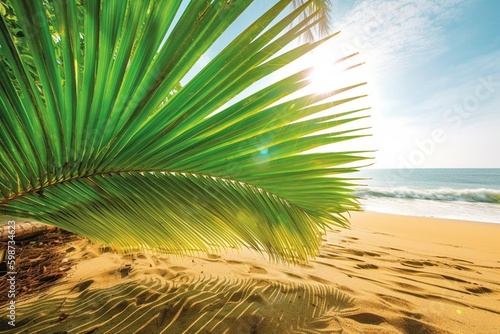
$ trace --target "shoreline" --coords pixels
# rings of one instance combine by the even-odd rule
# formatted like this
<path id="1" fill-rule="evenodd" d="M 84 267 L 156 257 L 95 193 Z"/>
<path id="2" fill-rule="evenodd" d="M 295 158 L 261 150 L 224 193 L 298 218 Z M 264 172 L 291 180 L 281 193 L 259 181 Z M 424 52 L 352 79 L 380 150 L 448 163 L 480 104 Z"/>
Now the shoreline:
<path id="1" fill-rule="evenodd" d="M 393 216 L 408 217 L 420 218 L 440 220 L 450 221 L 463 222 L 485 224 L 493 224 L 500 225 L 500 222 L 488 221 L 476 220 L 464 218 L 446 217 L 437 216 L 431 215 L 427 216 L 423 215 L 416 215 L 400 213 L 395 213 L 382 211 L 370 210 L 364 210 L 360 212 L 371 214 L 380 214 Z M 356 214 L 356 212 L 350 214 Z"/>
<path id="2" fill-rule="evenodd" d="M 500 219 L 499 215 L 495 213 L 500 211 L 500 204 L 477 202 L 456 202 L 436 201 L 421 199 L 398 199 L 390 198 L 366 199 L 361 199 L 361 207 L 367 212 L 381 213 L 404 216 L 430 218 L 463 221 L 470 221 L 482 223 L 500 224 Z"/>

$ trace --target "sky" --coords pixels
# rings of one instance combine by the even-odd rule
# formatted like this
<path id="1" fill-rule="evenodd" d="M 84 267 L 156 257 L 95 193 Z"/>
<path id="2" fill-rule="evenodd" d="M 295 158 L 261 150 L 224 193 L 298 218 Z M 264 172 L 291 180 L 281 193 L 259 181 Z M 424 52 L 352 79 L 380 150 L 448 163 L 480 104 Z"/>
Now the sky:
<path id="1" fill-rule="evenodd" d="M 370 112 L 373 136 L 362 143 L 378 151 L 374 153 L 376 168 L 500 168 L 500 162 L 500 47 L 500 1 L 492 0 L 383 0 L 339 1 L 333 0 L 333 31 L 341 30 L 338 38 L 328 46 L 332 53 L 338 52 L 347 54 L 356 50 L 364 63 L 362 73 L 355 76 L 367 81 L 368 103 L 372 108 Z"/>
<path id="2" fill-rule="evenodd" d="M 297 68 L 317 63 L 317 70 L 311 80 L 311 89 L 321 90 L 321 87 L 340 88 L 354 83 L 367 82 L 366 86 L 353 91 L 348 94 L 366 94 L 369 96 L 349 105 L 351 109 L 370 107 L 370 118 L 359 122 L 358 127 L 370 127 L 371 136 L 345 144 L 348 150 L 374 150 L 373 168 L 500 168 L 500 47 L 500 0 L 332 0 L 332 32 L 341 32 L 316 51 L 296 64 Z M 244 15 L 233 24 L 237 27 L 245 27 L 275 2 L 266 0 L 256 0 Z M 211 49 L 204 55 L 193 69 L 193 74 L 210 61 L 236 34 L 235 29 L 229 29 Z M 323 64 L 359 51 L 355 58 L 333 68 Z M 340 68 L 359 63 L 363 65 L 345 73 L 340 72 Z M 325 150 L 339 150 L 336 146 Z"/>

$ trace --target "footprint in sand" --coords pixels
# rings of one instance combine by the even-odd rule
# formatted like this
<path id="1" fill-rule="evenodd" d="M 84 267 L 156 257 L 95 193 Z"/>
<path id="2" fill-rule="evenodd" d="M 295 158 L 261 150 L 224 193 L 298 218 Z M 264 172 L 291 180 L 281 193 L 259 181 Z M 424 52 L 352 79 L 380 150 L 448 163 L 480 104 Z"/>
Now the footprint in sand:
<path id="1" fill-rule="evenodd" d="M 289 272 L 284 272 L 287 276 L 292 278 L 299 279 L 304 279 L 303 277 Z"/>
<path id="2" fill-rule="evenodd" d="M 173 266 L 168 268 L 171 270 L 176 271 L 178 271 L 176 272 L 188 270 L 188 268 L 180 266 Z"/>
<path id="3" fill-rule="evenodd" d="M 429 261 L 407 260 L 403 260 L 405 261 L 400 261 L 400 262 L 402 265 L 416 268 L 421 268 L 425 266 L 434 266 L 436 265 Z"/>
<path id="4" fill-rule="evenodd" d="M 409 311 L 403 310 L 400 312 L 411 318 L 420 320 L 421 319 L 424 317 L 423 314 L 419 313 L 411 312 Z"/>
<path id="5" fill-rule="evenodd" d="M 356 250 L 352 249 L 349 249 L 345 251 L 345 252 L 352 255 L 361 256 L 365 256 L 376 257 L 380 257 L 381 255 L 381 254 L 373 252 Z M 387 254 L 386 252 L 385 254 Z"/>
<path id="6" fill-rule="evenodd" d="M 72 291 L 81 292 L 87 289 L 90 285 L 94 283 L 94 280 L 89 280 L 82 282 L 75 285 L 71 290 Z"/>
<path id="7" fill-rule="evenodd" d="M 332 282 L 322 278 L 312 275 L 308 275 L 308 279 L 309 278 L 314 281 L 324 284 L 332 284 Z"/>
<path id="8" fill-rule="evenodd" d="M 467 267 L 462 266 L 458 265 L 457 265 L 453 266 L 453 267 L 458 270 L 469 271 L 473 271 L 473 270 Z"/>
<path id="9" fill-rule="evenodd" d="M 381 257 L 383 255 L 388 255 L 388 253 L 383 252 L 381 253 L 377 252 L 373 252 L 365 251 L 365 255 L 372 257 Z"/>
<path id="10" fill-rule="evenodd" d="M 474 287 L 466 288 L 467 291 L 477 294 L 486 294 L 494 292 L 490 289 L 482 286 L 477 286 L 479 287 Z"/>
<path id="11" fill-rule="evenodd" d="M 267 274 L 269 272 L 263 268 L 255 266 L 253 266 L 249 269 L 249 273 L 263 274 Z"/>
<path id="12" fill-rule="evenodd" d="M 425 323 L 411 317 L 404 317 L 402 323 L 402 329 L 403 327 L 405 333 L 437 333 L 438 331 L 435 327 L 428 325 Z"/>
<path id="13" fill-rule="evenodd" d="M 400 252 L 404 252 L 403 250 L 396 248 L 390 247 L 380 246 L 379 248 L 390 250 Z"/>
<path id="14" fill-rule="evenodd" d="M 380 268 L 376 265 L 372 264 L 360 264 L 356 265 L 357 268 L 362 269 L 376 269 Z"/>
<path id="15" fill-rule="evenodd" d="M 467 264 L 474 264 L 474 262 L 466 260 L 456 258 L 452 258 L 445 256 L 436 256 L 436 258 L 448 260 L 448 261 L 461 262 Z"/>
<path id="16" fill-rule="evenodd" d="M 347 317 L 360 323 L 374 325 L 378 325 L 382 323 L 387 321 L 386 319 L 378 315 L 371 313 L 360 313 L 352 315 L 347 316 Z"/>
<path id="17" fill-rule="evenodd" d="M 349 249 L 345 251 L 346 253 L 358 256 L 364 256 L 365 254 L 365 252 L 357 250 L 351 249 Z"/>
<path id="18" fill-rule="evenodd" d="M 447 280 L 463 283 L 470 283 L 470 282 L 463 280 L 462 279 L 451 276 L 445 275 L 440 275 Z"/>

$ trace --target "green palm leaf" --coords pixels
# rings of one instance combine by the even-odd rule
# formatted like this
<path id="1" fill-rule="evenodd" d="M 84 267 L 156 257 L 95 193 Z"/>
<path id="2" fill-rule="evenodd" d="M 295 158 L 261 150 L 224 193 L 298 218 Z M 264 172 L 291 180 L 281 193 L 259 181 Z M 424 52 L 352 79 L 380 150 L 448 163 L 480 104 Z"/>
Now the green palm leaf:
<path id="1" fill-rule="evenodd" d="M 347 224 L 345 212 L 359 209 L 352 187 L 354 183 L 345 174 L 356 170 L 355 163 L 365 159 L 364 152 L 303 153 L 318 147 L 360 137 L 359 127 L 348 125 L 364 117 L 360 110 L 316 115 L 361 97 L 335 98 L 336 94 L 344 93 L 359 86 L 342 87 L 333 92 L 290 98 L 308 83 L 306 69 L 266 84 L 271 75 L 312 50 L 329 38 L 297 45 L 295 41 L 317 24 L 322 15 L 302 14 L 311 8 L 309 1 L 284 15 L 290 1 L 280 1 L 235 38 L 184 85 L 179 84 L 209 49 L 247 8 L 251 1 L 194 1 L 184 4 L 180 1 L 105 1 L 91 0 L 83 2 L 20 0 L 5 2 L 5 12 L 0 21 L 0 140 L 0 188 L 3 198 L 0 204 L 0 214 L 32 218 L 58 226 L 121 249 L 143 248 L 184 253 L 221 247 L 249 247 L 269 253 L 272 258 L 294 262 L 306 260 L 315 255 L 321 234 L 327 226 Z M 257 81 L 260 87 L 255 93 L 245 93 Z"/>

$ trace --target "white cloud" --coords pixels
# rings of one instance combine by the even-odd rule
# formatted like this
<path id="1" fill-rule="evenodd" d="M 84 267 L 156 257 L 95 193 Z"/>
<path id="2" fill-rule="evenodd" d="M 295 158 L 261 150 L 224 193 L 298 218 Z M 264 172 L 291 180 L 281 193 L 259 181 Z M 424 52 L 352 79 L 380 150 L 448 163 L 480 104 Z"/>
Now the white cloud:
<path id="1" fill-rule="evenodd" d="M 446 51 L 447 47 L 444 35 L 444 26 L 460 18 L 463 5 L 470 0 L 450 0 L 446 1 L 432 0 L 364 0 L 354 6 L 334 28 L 342 30 L 341 37 L 342 41 L 340 45 L 344 52 L 359 51 L 365 60 L 381 71 L 396 67 L 405 67 L 421 63 Z"/>

